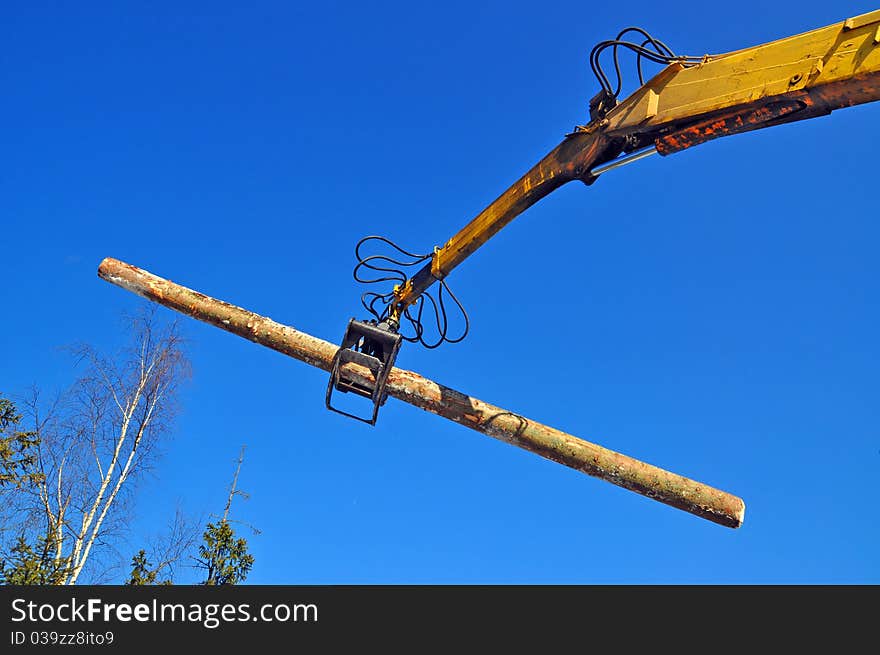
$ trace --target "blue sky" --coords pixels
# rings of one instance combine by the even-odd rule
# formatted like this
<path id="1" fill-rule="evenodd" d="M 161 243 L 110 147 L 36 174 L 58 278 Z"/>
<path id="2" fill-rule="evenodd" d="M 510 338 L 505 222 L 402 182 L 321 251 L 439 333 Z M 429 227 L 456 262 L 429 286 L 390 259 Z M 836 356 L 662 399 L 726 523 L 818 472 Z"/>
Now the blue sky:
<path id="1" fill-rule="evenodd" d="M 234 513 L 262 531 L 248 536 L 256 562 L 250 583 L 880 583 L 875 487 L 880 469 L 878 246 L 876 167 L 880 105 L 866 105 L 797 124 L 721 140 L 666 158 L 653 158 L 605 176 L 592 187 L 568 184 L 517 219 L 449 278 L 473 319 L 469 339 L 433 352 L 405 346 L 398 364 L 502 407 L 744 497 L 747 505 L 745 527 L 732 532 L 390 400 L 373 429 L 324 410 L 325 373 L 193 320 L 183 321 L 194 369 L 177 427 L 156 475 L 141 485 L 131 548 L 165 524 L 178 501 L 192 515 L 221 510 L 239 446 L 248 445 L 239 485 L 252 495 Z M 3 141 L 0 195 L 6 310 L 0 325 L 0 391 L 15 395 L 31 384 L 60 389 L 72 379 L 71 360 L 58 347 L 79 340 L 110 348 L 121 341 L 119 316 L 143 301 L 96 278 L 100 260 L 109 255 L 335 342 L 358 307 L 359 289 L 350 277 L 356 240 L 378 233 L 423 252 L 444 241 L 586 118 L 587 101 L 598 89 L 586 62 L 591 45 L 632 24 L 643 26 L 683 54 L 731 51 L 822 26 L 878 8 L 872 3 L 781 2 L 737 11 L 709 3 L 696 9 L 636 1 L 624 5 L 559 2 L 335 3 L 6 3 L 0 21 Z"/>

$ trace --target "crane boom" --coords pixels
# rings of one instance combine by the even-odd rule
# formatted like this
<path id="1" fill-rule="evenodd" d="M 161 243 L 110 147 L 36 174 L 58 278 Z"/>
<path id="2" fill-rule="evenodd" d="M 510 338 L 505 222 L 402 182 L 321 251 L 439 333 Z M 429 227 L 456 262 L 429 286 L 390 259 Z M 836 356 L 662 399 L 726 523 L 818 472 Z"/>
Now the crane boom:
<path id="1" fill-rule="evenodd" d="M 694 65 L 672 63 L 603 116 L 577 129 L 440 248 L 436 249 L 430 261 L 395 291 L 394 312 L 400 314 L 434 283 L 445 276 L 523 211 L 563 184 L 578 179 L 590 185 L 595 179 L 590 170 L 625 153 L 652 146 L 662 155 L 668 155 L 718 137 L 824 115 L 840 108 L 880 100 L 880 9 L 827 27 L 723 55 L 706 56 Z"/>
<path id="2" fill-rule="evenodd" d="M 443 279 L 519 214 L 562 185 L 575 180 L 591 185 L 600 173 L 653 151 L 665 156 L 720 137 L 821 116 L 844 107 L 880 100 L 880 9 L 823 28 L 722 55 L 679 57 L 639 28 L 626 28 L 648 38 L 641 46 L 618 39 L 600 43 L 590 56 L 603 90 L 590 102 L 590 122 L 576 129 L 441 247 L 417 259 L 424 263 L 410 278 L 400 273 L 401 282 L 385 297 L 386 310 L 371 323 L 351 319 L 331 371 L 325 406 L 339 412 L 330 402 L 334 389 L 371 398 L 373 411 L 367 420 L 344 411 L 340 412 L 373 424 L 385 397 L 385 382 L 403 338 L 398 329 L 403 318 L 412 319 L 408 311 L 432 285 Z M 598 65 L 600 48 L 614 47 L 616 65 L 617 47 L 623 45 L 647 58 L 669 64 L 619 104 L 617 98 L 621 85 L 614 89 Z M 351 361 L 371 369 L 377 383 L 368 388 L 344 376 L 343 367 Z M 445 313 L 440 302 L 444 325 L 438 345 L 445 339 Z M 421 328 L 416 317 L 417 339 L 421 339 Z M 643 47 L 648 43 L 655 47 L 654 52 Z"/>

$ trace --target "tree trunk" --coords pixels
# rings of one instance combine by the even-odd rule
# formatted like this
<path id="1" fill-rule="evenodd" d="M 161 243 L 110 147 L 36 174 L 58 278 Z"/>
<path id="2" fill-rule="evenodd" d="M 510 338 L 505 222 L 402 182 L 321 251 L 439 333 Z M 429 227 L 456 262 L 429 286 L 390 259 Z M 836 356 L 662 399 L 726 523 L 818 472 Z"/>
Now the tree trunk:
<path id="1" fill-rule="evenodd" d="M 525 449 L 546 458 L 727 527 L 738 528 L 743 524 L 745 507 L 741 498 L 586 441 L 461 393 L 406 370 L 394 368 L 388 376 L 387 390 L 388 395 L 495 438 Z M 98 275 L 103 279 L 150 300 L 329 372 L 337 346 L 241 308 L 207 296 L 115 259 L 107 258 L 99 266 Z M 346 375 L 372 385 L 373 377 L 369 370 L 350 362 L 346 367 Z"/>

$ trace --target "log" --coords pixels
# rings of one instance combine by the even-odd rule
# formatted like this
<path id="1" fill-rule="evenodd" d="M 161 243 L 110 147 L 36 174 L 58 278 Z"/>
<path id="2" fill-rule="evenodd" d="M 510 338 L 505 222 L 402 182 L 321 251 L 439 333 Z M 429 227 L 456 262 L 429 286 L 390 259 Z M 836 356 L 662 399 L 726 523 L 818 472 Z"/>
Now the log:
<path id="1" fill-rule="evenodd" d="M 394 367 L 388 376 L 387 389 L 388 395 L 459 424 L 587 474 L 721 525 L 733 528 L 741 527 L 744 519 L 745 504 L 739 497 L 584 440 L 446 387 L 411 371 Z M 106 258 L 100 264 L 98 274 L 100 278 L 152 301 L 329 372 L 338 346 L 242 308 L 205 295 L 113 258 Z M 372 374 L 365 368 L 352 363 L 346 365 L 346 374 L 367 383 L 372 383 Z"/>

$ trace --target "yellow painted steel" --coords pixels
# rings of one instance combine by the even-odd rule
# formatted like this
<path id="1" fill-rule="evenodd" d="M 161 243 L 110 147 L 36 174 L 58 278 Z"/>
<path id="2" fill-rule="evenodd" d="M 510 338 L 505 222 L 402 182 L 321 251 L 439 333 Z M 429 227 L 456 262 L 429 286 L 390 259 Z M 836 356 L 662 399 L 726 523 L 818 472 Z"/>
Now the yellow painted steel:
<path id="1" fill-rule="evenodd" d="M 680 140 L 682 148 L 718 136 L 775 124 L 782 121 L 809 118 L 846 106 L 880 100 L 880 9 L 833 25 L 761 45 L 721 55 L 706 55 L 701 62 L 690 66 L 673 62 L 600 119 L 580 128 L 435 252 L 430 263 L 396 290 L 392 314 L 396 319 L 435 281 L 441 279 L 526 208 L 565 182 L 578 179 L 590 182 L 589 168 L 620 154 L 625 139 L 635 139 L 643 146 L 655 139 L 674 139 L 677 130 L 703 130 L 696 138 Z M 787 101 L 786 112 L 773 112 L 767 108 L 772 101 Z M 701 120 L 713 121 L 720 116 L 727 117 L 714 134 L 714 126 L 699 125 Z"/>
<path id="2" fill-rule="evenodd" d="M 592 127 L 609 133 L 659 127 L 688 121 L 717 111 L 755 103 L 765 98 L 813 89 L 880 72 L 880 49 L 876 38 L 880 24 L 880 9 L 827 27 L 766 44 L 721 55 L 706 56 L 701 64 L 685 67 L 677 63 L 669 66 L 608 113 L 605 120 Z"/>

